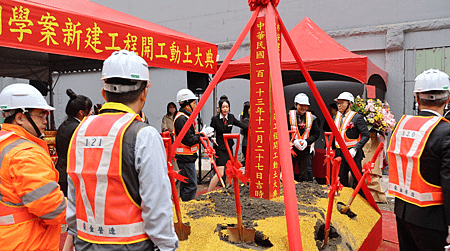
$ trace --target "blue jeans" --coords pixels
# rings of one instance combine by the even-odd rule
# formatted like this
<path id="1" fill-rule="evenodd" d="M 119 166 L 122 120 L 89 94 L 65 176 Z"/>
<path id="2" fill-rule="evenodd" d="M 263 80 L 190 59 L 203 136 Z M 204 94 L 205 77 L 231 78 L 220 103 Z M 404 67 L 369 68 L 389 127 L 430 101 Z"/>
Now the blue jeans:
<path id="1" fill-rule="evenodd" d="M 187 178 L 187 183 L 181 182 L 180 183 L 180 196 L 182 200 L 183 201 L 187 201 L 195 199 L 196 194 L 197 190 L 197 179 L 195 167 L 195 163 L 193 162 L 185 162 L 177 161 L 178 166 L 180 170 L 180 172 L 179 173 Z"/>

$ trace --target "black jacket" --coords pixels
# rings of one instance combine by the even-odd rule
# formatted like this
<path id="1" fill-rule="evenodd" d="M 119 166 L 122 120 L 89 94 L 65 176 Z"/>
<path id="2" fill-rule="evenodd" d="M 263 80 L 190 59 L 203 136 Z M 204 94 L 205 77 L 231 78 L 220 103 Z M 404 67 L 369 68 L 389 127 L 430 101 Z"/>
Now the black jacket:
<path id="1" fill-rule="evenodd" d="M 231 133 L 232 129 L 232 126 L 235 125 L 245 130 L 249 129 L 248 128 L 248 124 L 244 124 L 244 123 L 237 119 L 236 119 L 234 115 L 229 113 L 227 117 L 228 117 L 227 122 L 228 126 L 225 126 L 223 119 L 220 119 L 220 114 L 217 115 L 213 117 L 211 121 L 210 126 L 214 128 L 216 136 L 216 141 L 218 145 L 214 145 L 214 149 L 226 151 L 226 148 L 223 136 L 224 133 Z M 228 145 L 229 143 L 230 148 L 234 145 L 234 141 L 232 140 L 228 140 Z"/>
<path id="2" fill-rule="evenodd" d="M 68 117 L 60 126 L 58 129 L 55 140 L 56 150 L 58 158 L 56 165 L 56 168 L 59 172 L 59 183 L 67 183 L 67 153 L 71 138 L 73 134 L 80 122 L 76 119 L 72 117 Z"/>
<path id="3" fill-rule="evenodd" d="M 200 139 L 201 135 L 195 133 L 194 123 L 193 123 L 188 130 L 182 140 L 181 143 L 187 146 L 192 146 L 200 143 Z M 178 135 L 187 121 L 189 119 L 185 116 L 181 114 L 174 122 L 174 127 L 175 135 Z M 196 152 L 195 154 L 191 155 L 180 155 L 176 154 L 175 157 L 178 161 L 187 162 L 195 162 L 198 156 Z M 190 116 L 192 114 L 186 110 L 182 108 L 178 111 Z"/>
<path id="4" fill-rule="evenodd" d="M 411 204 L 400 199 L 396 198 L 394 211 L 396 216 L 410 223 L 424 228 L 438 230 L 447 232 L 450 225 L 450 123 L 441 121 L 432 131 L 425 145 L 420 161 L 420 173 L 425 180 L 430 183 L 442 187 L 444 204 L 435 206 L 421 207 Z M 436 116 L 435 114 L 425 111 L 420 111 L 418 116 Z"/>
<path id="5" fill-rule="evenodd" d="M 346 132 L 346 136 L 350 139 L 357 139 L 361 134 L 361 138 L 360 141 L 353 147 L 358 151 L 362 151 L 362 149 L 367 142 L 369 140 L 370 136 L 366 122 L 363 115 L 356 113 L 358 114 L 355 114 L 351 121 L 352 122 L 354 126 L 352 129 L 348 129 Z M 333 120 L 335 119 L 334 117 Z"/>
<path id="6" fill-rule="evenodd" d="M 303 151 L 298 150 L 296 147 L 293 147 L 294 151 L 298 154 L 299 153 L 310 153 L 310 145 L 316 141 L 320 136 L 319 120 L 318 120 L 317 116 L 313 115 L 312 114 L 313 120 L 309 136 L 306 140 L 308 145 Z M 299 131 L 300 135 L 304 133 L 306 128 L 300 128 L 300 124 L 302 123 L 306 123 L 306 113 L 302 115 L 297 112 L 296 111 L 297 121 L 297 127 Z M 288 130 L 291 130 L 290 118 L 289 113 L 287 117 L 288 119 Z"/>

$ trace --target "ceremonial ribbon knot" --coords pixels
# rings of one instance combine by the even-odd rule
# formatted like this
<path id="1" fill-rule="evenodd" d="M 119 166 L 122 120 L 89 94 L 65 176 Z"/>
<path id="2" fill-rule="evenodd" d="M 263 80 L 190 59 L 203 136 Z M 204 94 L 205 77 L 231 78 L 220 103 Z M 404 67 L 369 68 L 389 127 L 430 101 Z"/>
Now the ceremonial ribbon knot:
<path id="1" fill-rule="evenodd" d="M 338 196 L 339 190 L 340 192 L 343 188 L 343 186 L 340 182 L 340 178 L 338 177 L 337 176 L 335 183 L 332 185 L 328 187 L 326 192 L 330 194 L 329 195 L 334 193 L 334 196 Z"/>
<path id="2" fill-rule="evenodd" d="M 231 160 L 228 160 L 227 164 L 226 162 L 226 176 L 227 176 L 229 180 L 233 180 L 234 176 L 242 182 L 245 183 L 249 182 L 249 180 L 244 176 L 242 171 L 239 169 L 242 167 L 241 163 L 237 161 L 233 163 Z"/>
<path id="3" fill-rule="evenodd" d="M 331 149 L 330 154 L 326 154 L 325 156 L 324 165 L 327 165 L 325 164 L 330 163 L 330 165 L 332 164 L 332 160 L 333 160 L 335 156 L 335 152 L 332 150 Z"/>
<path id="4" fill-rule="evenodd" d="M 300 129 L 304 129 L 306 127 L 306 123 L 300 123 Z"/>
<path id="5" fill-rule="evenodd" d="M 371 162 L 364 164 L 362 169 L 363 173 L 369 172 L 367 173 L 372 174 L 372 171 L 374 167 L 374 163 L 369 163 Z M 369 175 L 367 175 L 367 182 L 371 184 L 372 184 L 371 176 Z"/>
<path id="6" fill-rule="evenodd" d="M 176 179 L 182 182 L 187 183 L 187 177 L 183 176 L 176 171 L 173 170 L 172 164 L 169 160 L 168 163 L 169 169 L 168 173 L 169 177 Z"/>
<path id="7" fill-rule="evenodd" d="M 212 157 L 216 157 L 217 158 L 216 154 L 215 156 L 216 151 L 212 148 L 214 147 L 209 146 L 207 148 L 206 146 L 205 152 L 208 156 L 208 157 L 212 159 Z"/>
<path id="8" fill-rule="evenodd" d="M 352 130 L 354 128 L 354 124 L 351 122 L 349 122 L 347 126 L 347 130 L 348 129 Z"/>
<path id="9" fill-rule="evenodd" d="M 250 6 L 250 10 L 253 11 L 259 6 L 266 6 L 270 1 L 275 6 L 273 7 L 277 7 L 277 4 L 278 6 L 280 0 L 248 0 L 248 5 Z"/>

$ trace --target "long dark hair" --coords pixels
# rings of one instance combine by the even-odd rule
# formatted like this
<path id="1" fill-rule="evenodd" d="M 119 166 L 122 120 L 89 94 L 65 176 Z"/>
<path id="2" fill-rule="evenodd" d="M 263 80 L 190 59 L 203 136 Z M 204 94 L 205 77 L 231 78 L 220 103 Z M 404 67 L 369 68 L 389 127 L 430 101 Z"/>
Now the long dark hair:
<path id="1" fill-rule="evenodd" d="M 76 116 L 80 110 L 85 111 L 86 114 L 88 114 L 92 107 L 92 101 L 87 97 L 82 95 L 78 95 L 70 89 L 67 89 L 66 92 L 70 99 L 67 104 L 66 107 L 65 111 L 68 116 L 72 117 L 76 117 Z"/>
<path id="2" fill-rule="evenodd" d="M 170 112 L 169 111 L 170 106 L 173 105 L 175 107 L 175 111 L 173 115 L 174 117 L 177 113 L 177 107 L 174 102 L 169 102 L 167 105 L 167 111 L 166 116 L 171 116 Z"/>
<path id="3" fill-rule="evenodd" d="M 223 103 L 227 102 L 226 103 L 230 106 L 228 107 L 231 107 L 230 102 L 228 99 L 229 98 L 225 95 L 222 95 L 220 98 L 218 104 L 219 102 L 220 113 L 222 113 L 222 108 L 221 110 Z"/>
<path id="4" fill-rule="evenodd" d="M 247 100 L 244 104 L 243 110 L 243 114 L 241 118 L 241 120 L 246 119 L 244 118 L 249 118 L 249 114 L 250 102 L 248 101 Z"/>

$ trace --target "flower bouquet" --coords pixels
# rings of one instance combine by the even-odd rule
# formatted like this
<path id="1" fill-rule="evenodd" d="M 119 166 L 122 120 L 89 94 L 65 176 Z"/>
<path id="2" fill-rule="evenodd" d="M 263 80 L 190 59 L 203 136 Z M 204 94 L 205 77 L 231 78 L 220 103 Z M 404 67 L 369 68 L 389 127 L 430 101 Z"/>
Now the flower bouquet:
<path id="1" fill-rule="evenodd" d="M 383 102 L 378 99 L 368 99 L 366 100 L 359 97 L 361 96 L 357 96 L 354 103 L 350 109 L 354 111 L 365 116 L 366 121 L 369 131 L 374 130 L 381 133 L 385 135 L 392 132 L 396 122 L 393 115 L 390 111 L 389 105 L 387 102 Z"/>

